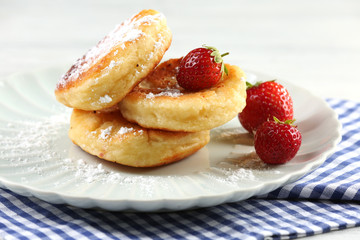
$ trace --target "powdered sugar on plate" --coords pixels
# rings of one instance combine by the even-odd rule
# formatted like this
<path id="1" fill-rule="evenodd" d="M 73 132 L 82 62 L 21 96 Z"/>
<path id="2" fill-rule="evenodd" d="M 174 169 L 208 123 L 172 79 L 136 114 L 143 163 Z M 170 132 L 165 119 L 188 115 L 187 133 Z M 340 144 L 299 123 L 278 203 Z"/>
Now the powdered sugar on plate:
<path id="1" fill-rule="evenodd" d="M 40 121 L 22 121 L 10 122 L 6 123 L 5 128 L 0 128 L 0 142 L 2 147 L 0 153 L 2 156 L 6 153 L 11 157 L 21 153 L 31 153 L 38 149 L 40 151 L 47 150 L 43 153 L 51 153 L 51 147 L 58 139 L 58 133 L 63 130 L 64 124 L 68 126 L 69 120 L 69 112 L 63 114 L 55 116 L 50 117 Z M 48 156 L 51 157 L 51 154 Z"/>
<path id="2" fill-rule="evenodd" d="M 134 175 L 116 170 L 116 167 L 123 167 L 119 165 L 104 161 L 86 153 L 72 143 L 67 135 L 69 129 L 70 115 L 70 111 L 66 111 L 62 114 L 56 115 L 37 121 L 28 121 L 8 122 L 0 130 L 0 166 L 9 174 L 20 174 L 19 180 L 24 184 L 31 183 L 32 180 L 40 181 L 47 185 L 52 184 L 57 188 L 66 183 L 76 186 L 86 183 L 115 184 L 121 185 L 134 184 L 147 190 L 143 193 L 151 194 L 149 182 L 160 181 L 154 185 L 160 185 L 162 177 L 150 176 Z M 135 134 L 141 134 L 143 130 L 138 130 L 133 128 L 123 127 L 118 130 L 117 134 L 125 134 L 131 132 Z M 106 139 L 113 130 L 112 125 L 101 131 L 100 138 Z M 52 183 L 47 179 L 57 175 L 62 175 Z M 0 181 L 2 172 L 0 168 Z M 167 184 L 163 184 L 165 188 Z"/>
<path id="3" fill-rule="evenodd" d="M 233 147 L 233 153 L 223 157 L 220 162 L 210 162 L 209 156 L 214 155 L 217 150 L 213 145 L 209 145 L 209 155 L 196 155 L 202 158 L 201 162 L 210 166 L 202 166 L 199 171 L 181 169 L 187 164 L 186 159 L 178 163 L 153 170 L 134 169 L 102 160 L 83 151 L 71 142 L 67 135 L 69 127 L 70 109 L 63 113 L 36 121 L 7 122 L 0 130 L 0 180 L 15 173 L 16 181 L 26 185 L 45 186 L 53 191 L 57 189 L 67 189 L 67 191 L 81 191 L 85 186 L 90 188 L 110 185 L 131 193 L 135 187 L 141 196 L 150 197 L 159 192 L 159 188 L 170 196 L 180 193 L 174 186 L 186 179 L 191 179 L 190 183 L 202 188 L 204 180 L 211 184 L 220 184 L 224 187 L 237 187 L 246 182 L 259 182 L 263 173 L 275 175 L 279 173 L 264 166 L 257 169 L 250 164 L 260 165 L 251 159 L 254 155 L 240 156 L 241 148 Z M 140 134 L 138 130 L 131 127 L 122 127 L 115 133 L 120 135 L 129 133 Z M 114 130 L 110 125 L 101 131 L 100 138 L 107 139 Z M 198 164 L 200 159 L 194 158 Z M 173 169 L 171 174 L 167 169 Z"/>

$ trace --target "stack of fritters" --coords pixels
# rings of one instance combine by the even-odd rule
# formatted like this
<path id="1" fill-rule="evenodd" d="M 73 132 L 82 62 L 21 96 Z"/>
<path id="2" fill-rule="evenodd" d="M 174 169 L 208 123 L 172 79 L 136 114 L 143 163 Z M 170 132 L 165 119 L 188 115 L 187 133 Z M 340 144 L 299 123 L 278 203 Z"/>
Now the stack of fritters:
<path id="1" fill-rule="evenodd" d="M 58 101 L 69 107 L 74 108 L 71 118 L 69 136 L 71 140 L 85 151 L 106 160 L 134 167 L 152 167 L 167 164 L 184 158 L 205 146 L 210 140 L 209 130 L 225 123 L 235 117 L 244 107 L 246 94 L 242 71 L 236 66 L 227 65 L 229 72 L 217 85 L 211 88 L 196 92 L 188 92 L 177 85 L 176 76 L 180 59 L 171 59 L 157 66 L 171 43 L 171 33 L 162 14 L 154 10 L 144 10 L 118 26 L 74 64 L 66 74 L 61 78 L 56 87 L 55 94 Z"/>

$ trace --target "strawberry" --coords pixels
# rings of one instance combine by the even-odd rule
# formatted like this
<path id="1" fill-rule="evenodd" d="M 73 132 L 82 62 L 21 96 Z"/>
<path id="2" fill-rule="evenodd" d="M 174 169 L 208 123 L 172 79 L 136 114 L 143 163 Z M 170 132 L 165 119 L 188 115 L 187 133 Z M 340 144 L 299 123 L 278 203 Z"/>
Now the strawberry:
<path id="1" fill-rule="evenodd" d="M 267 121 L 262 124 L 257 130 L 255 134 L 254 141 L 255 150 L 257 154 L 263 162 L 270 164 L 281 164 L 285 163 L 294 158 L 300 147 L 302 139 L 301 133 L 299 131 L 296 126 L 292 125 L 295 120 L 290 120 L 283 122 L 279 121 L 275 116 L 273 121 Z"/>
<path id="2" fill-rule="evenodd" d="M 259 126 L 264 122 L 268 120 L 274 116 L 281 121 L 285 121 L 289 119 L 293 119 L 293 102 L 291 97 L 285 87 L 278 83 L 274 81 L 260 82 L 253 85 L 247 82 L 247 91 L 246 105 L 242 112 L 238 114 L 239 121 L 245 129 L 251 133 L 254 133 Z"/>
<path id="3" fill-rule="evenodd" d="M 223 73 L 228 73 L 223 61 L 222 57 L 229 53 L 226 53 L 221 55 L 217 49 L 213 47 L 204 46 L 204 47 L 195 49 L 191 51 L 182 59 L 180 63 L 179 70 L 176 77 L 179 85 L 187 90 L 194 91 L 200 90 L 211 87 L 217 84 L 221 78 Z"/>

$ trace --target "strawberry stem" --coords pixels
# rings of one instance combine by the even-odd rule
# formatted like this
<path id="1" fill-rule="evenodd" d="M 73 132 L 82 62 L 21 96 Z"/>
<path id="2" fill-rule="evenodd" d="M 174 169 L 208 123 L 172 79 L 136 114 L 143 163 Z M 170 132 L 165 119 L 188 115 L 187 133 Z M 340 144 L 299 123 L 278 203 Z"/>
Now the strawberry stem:
<path id="1" fill-rule="evenodd" d="M 278 79 L 272 79 L 274 80 L 262 81 L 258 81 L 254 84 L 250 83 L 251 82 L 246 82 L 246 89 L 249 89 L 253 87 L 256 87 L 265 82 L 274 82 Z"/>
<path id="2" fill-rule="evenodd" d="M 253 87 L 253 84 L 249 83 L 251 82 L 246 81 L 246 88 L 248 89 Z"/>
<path id="3" fill-rule="evenodd" d="M 297 120 L 293 119 L 289 119 L 284 121 L 280 121 L 279 119 L 274 116 L 273 115 L 273 119 L 276 123 L 285 124 L 292 125 L 290 126 L 297 127 L 294 125 L 292 124 Z"/>
<path id="4" fill-rule="evenodd" d="M 250 83 L 251 82 L 246 82 L 246 85 L 247 89 L 251 89 L 250 88 L 259 86 L 262 82 L 263 83 L 264 82 L 259 81 L 254 84 Z"/>
<path id="5" fill-rule="evenodd" d="M 228 53 L 230 52 L 223 53 L 225 54 L 220 54 L 220 53 L 217 48 L 209 46 L 203 45 L 203 47 L 208 49 L 212 50 L 212 53 L 210 55 L 214 57 L 215 64 L 216 63 L 221 64 L 221 69 L 222 75 L 224 72 L 227 76 L 228 74 L 228 70 L 225 65 L 222 58 L 223 57 L 230 54 Z"/>

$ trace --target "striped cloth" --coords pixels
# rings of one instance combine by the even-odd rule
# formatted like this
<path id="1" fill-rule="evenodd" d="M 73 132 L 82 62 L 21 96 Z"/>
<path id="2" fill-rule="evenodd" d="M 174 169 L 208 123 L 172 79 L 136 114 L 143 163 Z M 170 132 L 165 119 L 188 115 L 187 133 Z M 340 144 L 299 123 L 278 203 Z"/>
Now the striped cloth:
<path id="1" fill-rule="evenodd" d="M 341 143 L 337 147 L 337 151 L 321 166 L 294 183 L 287 185 L 268 194 L 244 201 L 226 204 L 209 208 L 168 213 L 134 213 L 110 212 L 93 209 L 80 209 L 65 205 L 53 205 L 32 197 L 20 196 L 8 190 L 0 189 L 0 238 L 9 239 L 136 239 L 140 238 L 153 239 L 290 239 L 358 226 L 360 225 L 360 103 L 334 99 L 327 99 L 330 106 L 336 110 L 343 126 Z"/>

